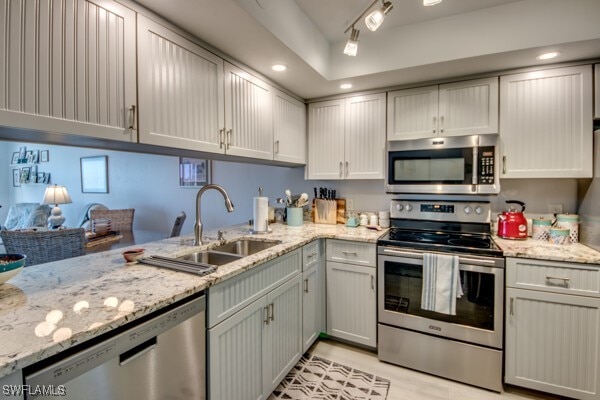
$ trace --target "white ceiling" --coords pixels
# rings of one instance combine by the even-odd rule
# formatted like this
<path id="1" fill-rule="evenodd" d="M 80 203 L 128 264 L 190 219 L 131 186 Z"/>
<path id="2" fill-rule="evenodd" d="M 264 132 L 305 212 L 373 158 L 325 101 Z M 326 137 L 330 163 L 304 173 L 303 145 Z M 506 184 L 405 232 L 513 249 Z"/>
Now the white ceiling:
<path id="1" fill-rule="evenodd" d="M 360 30 L 358 57 L 349 57 L 341 54 L 348 36 L 344 31 L 373 0 L 136 0 L 136 1 L 237 60 L 271 79 L 301 97 L 308 99 L 341 93 L 340 82 L 351 82 L 354 86 L 351 91 L 387 87 L 547 63 L 536 60 L 535 56 L 545 50 L 560 50 L 562 55 L 555 62 L 600 58 L 600 0 L 446 0 L 434 7 L 422 7 L 422 0 L 391 0 L 395 6 L 377 32 L 369 32 L 360 20 L 355 27 Z M 270 67 L 274 62 L 288 65 L 288 70 L 282 73 L 273 72 Z"/>

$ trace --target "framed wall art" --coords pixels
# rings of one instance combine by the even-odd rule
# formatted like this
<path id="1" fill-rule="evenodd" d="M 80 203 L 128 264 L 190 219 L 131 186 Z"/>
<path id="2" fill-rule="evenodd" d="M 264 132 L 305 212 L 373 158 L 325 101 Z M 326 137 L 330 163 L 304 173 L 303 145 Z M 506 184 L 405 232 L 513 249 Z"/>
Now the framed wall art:
<path id="1" fill-rule="evenodd" d="M 14 169 L 12 170 L 13 176 L 13 187 L 20 187 L 20 169 Z"/>
<path id="2" fill-rule="evenodd" d="M 97 156 L 93 157 L 80 157 L 81 179 L 81 187 L 83 193 L 108 193 L 109 189 L 108 184 L 108 173 L 107 162 L 108 156 Z"/>
<path id="3" fill-rule="evenodd" d="M 196 188 L 201 187 L 211 182 L 211 165 L 210 160 L 193 158 L 179 157 L 179 181 L 180 187 L 185 187 Z"/>

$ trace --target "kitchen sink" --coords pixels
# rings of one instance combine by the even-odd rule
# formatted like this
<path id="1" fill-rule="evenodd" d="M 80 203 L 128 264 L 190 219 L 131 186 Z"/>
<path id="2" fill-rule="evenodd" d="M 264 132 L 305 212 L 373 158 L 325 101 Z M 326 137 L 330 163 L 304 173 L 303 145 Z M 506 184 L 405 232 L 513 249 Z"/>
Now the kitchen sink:
<path id="1" fill-rule="evenodd" d="M 182 260 L 211 265 L 220 266 L 240 259 L 243 257 L 238 255 L 232 254 L 227 254 L 209 251 L 201 251 L 177 257 L 178 260 Z"/>
<path id="2" fill-rule="evenodd" d="M 247 256 L 275 246 L 281 243 L 281 241 L 271 240 L 267 240 L 263 241 L 247 239 L 242 239 L 235 241 L 221 245 L 211 249 L 213 251 L 228 253 L 234 255 L 243 256 Z"/>

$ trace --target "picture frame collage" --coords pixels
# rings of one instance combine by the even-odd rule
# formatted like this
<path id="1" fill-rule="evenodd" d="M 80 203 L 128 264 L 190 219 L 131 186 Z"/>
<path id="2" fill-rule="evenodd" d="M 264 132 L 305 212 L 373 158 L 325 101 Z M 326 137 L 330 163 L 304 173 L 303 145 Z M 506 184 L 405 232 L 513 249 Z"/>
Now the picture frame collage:
<path id="1" fill-rule="evenodd" d="M 23 184 L 50 184 L 50 173 L 38 171 L 38 164 L 41 163 L 49 162 L 49 150 L 29 150 L 24 146 L 19 148 L 19 152 L 13 152 L 11 160 L 11 166 L 18 166 L 21 168 L 12 168 L 12 179 L 13 187 L 19 187 Z"/>

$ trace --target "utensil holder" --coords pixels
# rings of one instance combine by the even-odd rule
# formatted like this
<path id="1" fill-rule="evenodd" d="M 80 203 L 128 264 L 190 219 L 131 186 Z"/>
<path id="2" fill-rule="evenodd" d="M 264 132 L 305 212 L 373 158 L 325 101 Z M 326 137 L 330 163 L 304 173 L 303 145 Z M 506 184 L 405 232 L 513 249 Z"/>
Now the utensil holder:
<path id="1" fill-rule="evenodd" d="M 303 216 L 304 212 L 303 208 L 289 207 L 287 209 L 287 225 L 290 226 L 302 226 L 303 224 Z"/>

